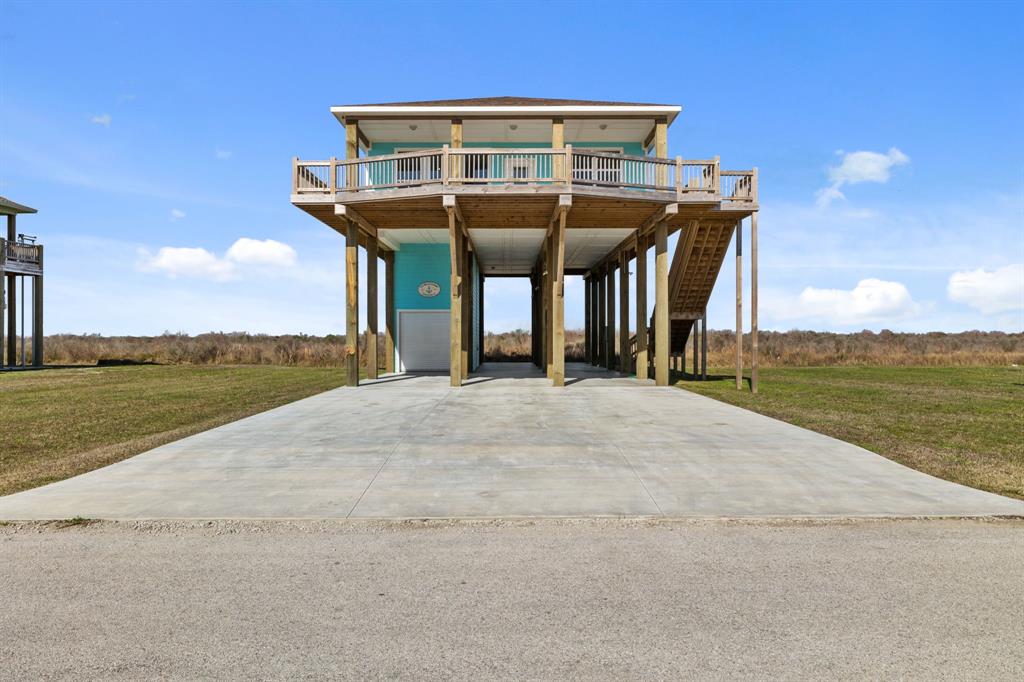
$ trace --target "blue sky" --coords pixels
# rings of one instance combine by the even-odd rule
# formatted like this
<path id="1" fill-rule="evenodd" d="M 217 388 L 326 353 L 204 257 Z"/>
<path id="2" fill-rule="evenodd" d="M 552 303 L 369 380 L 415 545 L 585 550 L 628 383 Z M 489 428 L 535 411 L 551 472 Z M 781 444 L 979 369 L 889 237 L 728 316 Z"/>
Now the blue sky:
<path id="1" fill-rule="evenodd" d="M 150 334 L 169 331 L 342 332 L 344 327 L 342 239 L 288 203 L 290 159 L 343 156 L 343 130 L 327 112 L 331 104 L 506 95 L 676 103 L 685 108 L 670 130 L 670 154 L 699 159 L 720 154 L 724 168 L 760 167 L 761 326 L 768 329 L 1021 330 L 1024 326 L 1024 78 L 1017 46 L 1024 13 L 1019 3 L 854 4 L 682 3 L 305 4 L 5 3 L 0 4 L 0 194 L 41 209 L 18 222 L 22 231 L 38 234 L 47 248 L 47 331 Z M 528 326 L 529 302 L 521 282 L 500 279 L 487 289 L 488 328 Z M 708 309 L 712 328 L 733 325 L 734 271 L 728 257 Z M 159 257 L 161 247 L 204 249 L 206 264 L 174 274 Z M 582 326 L 582 286 L 569 282 L 566 324 Z"/>

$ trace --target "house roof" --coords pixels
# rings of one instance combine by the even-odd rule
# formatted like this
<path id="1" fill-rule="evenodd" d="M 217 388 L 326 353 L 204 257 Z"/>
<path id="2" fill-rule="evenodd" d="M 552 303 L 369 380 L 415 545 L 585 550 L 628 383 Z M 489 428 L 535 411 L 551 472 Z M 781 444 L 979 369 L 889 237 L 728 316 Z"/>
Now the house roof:
<path id="1" fill-rule="evenodd" d="M 652 118 L 665 117 L 671 123 L 681 110 L 679 105 L 569 99 L 556 99 L 503 96 L 499 97 L 343 105 L 331 106 L 331 112 L 343 125 L 348 117 L 356 120 L 408 118 L 498 118 L 502 117 L 517 118 Z"/>
<path id="2" fill-rule="evenodd" d="M 670 126 L 682 109 L 678 105 L 609 101 L 502 96 L 480 98 L 343 105 L 331 107 L 331 112 L 342 125 L 358 120 L 360 137 L 367 148 L 377 141 L 446 142 L 451 132 L 447 122 L 455 118 L 474 122 L 465 130 L 465 141 L 484 141 L 507 142 L 539 140 L 550 134 L 550 121 L 557 118 L 566 121 L 566 141 L 642 141 L 649 137 L 657 119 L 665 119 Z"/>
<path id="3" fill-rule="evenodd" d="M 7 215 L 11 215 L 33 213 L 37 213 L 36 209 L 18 203 L 6 198 L 7 197 L 0 196 L 0 214 Z"/>
<path id="4" fill-rule="evenodd" d="M 489 107 L 556 106 L 585 106 L 648 107 L 671 106 L 659 104 L 613 101 L 607 101 L 572 99 L 562 99 L 506 96 L 492 97 L 438 100 L 361 104 L 341 105 L 337 108 L 368 107 L 476 107 L 485 106 Z"/>

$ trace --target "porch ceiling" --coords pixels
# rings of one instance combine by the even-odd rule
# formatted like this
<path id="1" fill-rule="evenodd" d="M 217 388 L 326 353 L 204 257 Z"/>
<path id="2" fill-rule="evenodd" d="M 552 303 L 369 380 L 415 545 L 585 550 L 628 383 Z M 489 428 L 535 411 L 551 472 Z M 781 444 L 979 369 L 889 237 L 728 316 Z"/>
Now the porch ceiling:
<path id="1" fill-rule="evenodd" d="M 539 255 L 546 230 L 529 228 L 506 228 L 502 229 L 471 229 L 470 233 L 485 275 L 525 275 L 529 274 Z M 634 230 L 624 228 L 608 228 L 596 230 L 580 229 L 568 230 L 566 236 L 565 267 L 567 271 L 582 271 L 593 267 Z M 403 245 L 413 243 L 427 243 L 446 244 L 448 240 L 447 229 L 392 229 L 380 231 L 380 238 L 400 250 Z"/>
<path id="2" fill-rule="evenodd" d="M 463 141 L 470 144 L 497 143 L 550 143 L 552 132 L 552 119 L 539 119 L 496 118 L 479 120 L 465 119 L 463 126 Z M 414 119 L 402 120 L 385 119 L 360 121 L 360 130 L 371 143 L 402 143 L 417 146 L 430 143 L 439 146 L 450 142 L 451 122 L 447 119 Z M 565 121 L 564 143 L 576 145 L 580 143 L 642 142 L 646 140 L 654 126 L 654 117 L 630 119 L 571 119 Z"/>

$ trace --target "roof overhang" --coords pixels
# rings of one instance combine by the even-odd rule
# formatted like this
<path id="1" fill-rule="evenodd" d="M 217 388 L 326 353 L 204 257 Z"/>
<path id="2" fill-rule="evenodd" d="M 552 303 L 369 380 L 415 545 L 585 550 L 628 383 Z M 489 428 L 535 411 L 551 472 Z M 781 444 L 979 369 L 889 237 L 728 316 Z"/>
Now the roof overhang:
<path id="1" fill-rule="evenodd" d="M 23 205 L 8 199 L 5 197 L 0 196 L 0 215 L 12 215 L 37 213 L 37 209 Z"/>
<path id="2" fill-rule="evenodd" d="M 468 106 L 396 106 L 358 105 L 354 106 L 331 106 L 331 112 L 343 126 L 347 120 L 394 119 L 414 119 L 418 118 L 439 119 L 512 118 L 665 118 L 670 125 L 681 111 L 681 105 L 590 105 Z"/>

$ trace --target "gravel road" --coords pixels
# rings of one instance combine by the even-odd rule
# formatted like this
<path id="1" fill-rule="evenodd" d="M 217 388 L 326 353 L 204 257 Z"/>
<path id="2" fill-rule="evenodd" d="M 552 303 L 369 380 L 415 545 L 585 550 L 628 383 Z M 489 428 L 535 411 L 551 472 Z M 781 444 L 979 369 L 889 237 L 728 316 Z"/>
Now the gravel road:
<path id="1" fill-rule="evenodd" d="M 731 679 L 882 678 L 1024 679 L 1024 520 L 931 520 L 824 522 L 663 522 L 609 520 L 524 522 L 106 523 L 61 528 L 53 524 L 7 524 L 0 529 L 0 679 L 277 678 L 676 678 Z"/>

